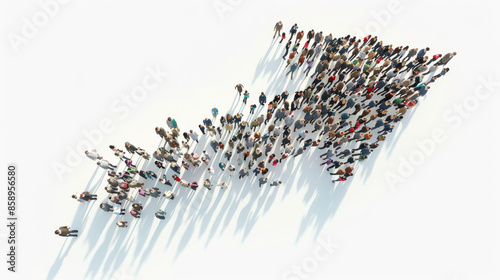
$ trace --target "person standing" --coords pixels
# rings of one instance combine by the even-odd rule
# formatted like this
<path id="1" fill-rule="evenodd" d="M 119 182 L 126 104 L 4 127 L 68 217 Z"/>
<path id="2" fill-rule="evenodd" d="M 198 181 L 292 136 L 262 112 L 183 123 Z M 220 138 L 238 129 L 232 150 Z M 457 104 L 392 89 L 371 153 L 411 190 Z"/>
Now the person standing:
<path id="1" fill-rule="evenodd" d="M 111 205 L 106 202 L 105 203 L 101 203 L 100 206 L 101 209 L 106 212 L 110 212 L 114 210 L 113 209 L 112 205 Z"/>
<path id="2" fill-rule="evenodd" d="M 239 94 L 240 97 L 243 90 L 244 86 L 242 84 L 238 84 L 235 86 L 235 90 L 236 88 Z"/>
<path id="3" fill-rule="evenodd" d="M 62 226 L 57 230 L 56 229 L 55 234 L 60 236 L 67 237 L 76 237 L 78 232 L 78 230 L 70 230 L 70 227 L 68 226 Z"/>
<path id="4" fill-rule="evenodd" d="M 304 35 L 304 31 L 301 31 L 297 33 L 295 44 L 299 43 L 302 39 Z"/>
<path id="5" fill-rule="evenodd" d="M 292 44 L 292 42 L 290 41 L 288 41 L 285 47 L 285 52 L 282 58 L 284 59 L 282 60 L 285 60 L 290 48 Z"/>
<path id="6" fill-rule="evenodd" d="M 290 68 L 289 72 L 286 73 L 286 77 L 290 72 L 291 74 L 291 79 L 293 79 L 293 73 L 297 70 L 298 66 L 297 62 L 296 64 L 295 62 Z"/>
<path id="7" fill-rule="evenodd" d="M 295 56 L 297 55 L 297 52 L 293 50 L 292 49 L 292 53 L 289 55 L 289 59 L 287 60 L 285 68 L 287 68 L 290 64 L 291 62 L 295 60 Z"/>
<path id="8" fill-rule="evenodd" d="M 407 56 L 401 61 L 404 62 L 405 62 L 409 60 L 414 56 L 417 54 L 418 49 L 416 48 L 409 50 Z"/>
<path id="9" fill-rule="evenodd" d="M 175 197 L 175 193 L 171 192 L 172 191 L 168 191 L 164 193 L 163 196 L 164 197 L 167 199 L 173 200 Z"/>
<path id="10" fill-rule="evenodd" d="M 305 120 L 303 119 L 298 119 L 300 120 L 295 121 L 294 128 L 293 132 L 294 132 L 298 129 L 302 129 L 300 128 L 304 127 L 305 123 Z"/>
<path id="11" fill-rule="evenodd" d="M 291 27 L 290 32 L 290 36 L 289 41 L 291 41 L 295 33 L 297 33 L 298 27 L 296 23 Z"/>
<path id="12" fill-rule="evenodd" d="M 192 139 L 198 143 L 199 143 L 199 135 L 195 132 L 192 130 L 190 130 L 189 135 L 191 139 Z"/>
<path id="13" fill-rule="evenodd" d="M 250 106 L 250 114 L 254 114 L 254 113 L 256 106 L 257 105 L 253 104 L 251 105 Z"/>
<path id="14" fill-rule="evenodd" d="M 95 161 L 97 159 L 101 160 L 104 158 L 98 154 L 96 150 L 97 149 L 94 149 L 90 151 L 85 151 L 86 156 L 91 159 Z"/>
<path id="15" fill-rule="evenodd" d="M 312 68 L 314 64 L 314 61 L 312 60 L 308 61 L 307 62 L 307 67 L 305 71 L 304 72 L 306 75 L 307 76 Z"/>
<path id="16" fill-rule="evenodd" d="M 274 181 L 274 182 L 269 185 L 271 186 L 278 186 L 283 182 L 279 181 Z"/>
<path id="17" fill-rule="evenodd" d="M 323 39 L 323 34 L 321 30 L 320 32 L 315 34 L 314 40 L 315 40 L 312 46 L 311 47 L 311 48 L 315 48 L 317 45 L 317 44 L 321 43 L 321 42 Z"/>
<path id="18" fill-rule="evenodd" d="M 309 42 L 312 38 L 313 40 L 313 38 L 315 34 L 314 29 L 310 30 L 307 34 L 307 39 Z"/>
<path id="19" fill-rule="evenodd" d="M 260 105 L 264 105 L 267 101 L 267 99 L 264 93 L 265 92 L 261 92 L 260 96 L 259 97 L 259 101 Z"/>
<path id="20" fill-rule="evenodd" d="M 113 169 L 117 167 L 117 166 L 114 165 L 110 163 L 106 160 L 99 160 L 97 163 L 101 168 L 106 169 L 115 170 Z"/>
<path id="21" fill-rule="evenodd" d="M 125 221 L 121 220 L 117 222 L 116 225 L 121 228 L 125 228 L 129 226 L 127 226 L 127 221 Z"/>
<path id="22" fill-rule="evenodd" d="M 213 169 L 209 167 L 207 170 L 208 173 L 212 176 L 214 176 L 214 170 Z"/>
<path id="23" fill-rule="evenodd" d="M 213 107 L 211 111 L 213 116 L 215 118 L 216 118 L 218 114 L 218 109 L 214 107 L 214 109 Z"/>
<path id="24" fill-rule="evenodd" d="M 166 212 L 160 209 L 160 210 L 155 213 L 155 217 L 161 220 L 164 220 L 165 218 L 165 216 Z"/>
<path id="25" fill-rule="evenodd" d="M 266 184 L 268 180 L 267 177 L 263 177 L 259 179 L 259 187 L 260 187 L 265 184 Z"/>
<path id="26" fill-rule="evenodd" d="M 222 162 L 220 162 L 219 165 L 220 168 L 223 172 L 225 170 L 225 166 L 227 166 Z"/>
<path id="27" fill-rule="evenodd" d="M 281 36 L 281 41 L 280 39 L 279 44 L 281 44 L 282 43 L 285 38 L 286 40 L 286 34 L 284 31 Z"/>
<path id="28" fill-rule="evenodd" d="M 172 186 L 172 183 L 167 179 L 166 178 L 164 173 L 163 177 L 164 176 L 163 180 L 161 177 L 159 180 L 160 182 L 166 185 L 171 186 Z"/>
<path id="29" fill-rule="evenodd" d="M 273 40 L 278 34 L 278 38 L 283 27 L 283 25 L 282 21 L 280 21 L 276 23 L 274 29 L 275 33 L 274 31 Z"/>
<path id="30" fill-rule="evenodd" d="M 77 201 L 82 202 L 82 203 L 86 201 L 88 202 L 92 200 L 97 200 L 97 195 L 95 194 L 91 194 L 87 191 L 80 194 L 80 196 L 74 195 L 72 195 L 72 198 L 77 199 Z"/>
<path id="31" fill-rule="evenodd" d="M 199 128 L 203 135 L 204 133 L 205 135 L 205 127 L 204 126 L 200 124 L 199 127 Z"/>
<path id="32" fill-rule="evenodd" d="M 452 53 L 448 53 L 443 56 L 435 65 L 438 66 L 445 65 L 458 53 L 454 52 Z"/>
<path id="33" fill-rule="evenodd" d="M 249 99 L 249 94 L 247 90 L 245 90 L 243 102 L 244 103 L 246 104 L 248 97 Z"/>
<path id="34" fill-rule="evenodd" d="M 244 177 L 249 175 L 249 174 L 246 168 L 244 168 L 240 170 L 239 173 L 239 179 L 243 178 Z"/>
<path id="35" fill-rule="evenodd" d="M 431 49 L 428 47 L 424 49 L 422 49 L 419 51 L 418 52 L 416 57 L 417 59 L 420 58 L 424 57 L 426 53 L 427 52 Z"/>
<path id="36" fill-rule="evenodd" d="M 127 151 L 131 154 L 133 154 L 137 151 L 137 147 L 136 147 L 132 144 L 128 142 L 125 142 L 125 147 Z"/>

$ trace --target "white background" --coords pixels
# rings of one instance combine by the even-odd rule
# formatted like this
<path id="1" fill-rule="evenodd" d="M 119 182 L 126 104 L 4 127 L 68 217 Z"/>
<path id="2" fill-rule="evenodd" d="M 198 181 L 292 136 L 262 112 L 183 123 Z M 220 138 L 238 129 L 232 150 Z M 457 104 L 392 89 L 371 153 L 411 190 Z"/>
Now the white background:
<path id="1" fill-rule="evenodd" d="M 500 77 L 496 60 L 498 8 L 492 1 L 385 1 L 131 1 L 69 1 L 59 4 L 47 20 L 26 36 L 21 31 L 45 12 L 38 1 L 12 1 L 3 1 L 2 134 L 2 181 L 6 182 L 6 166 L 14 162 L 19 169 L 17 273 L 9 273 L 5 261 L 0 268 L 2 279 L 332 279 L 420 279 L 435 280 L 498 279 L 499 248 L 498 167 L 498 124 L 496 120 Z M 284 75 L 282 55 L 284 44 L 271 44 L 274 24 L 281 19 L 287 32 L 293 23 L 306 32 L 312 29 L 336 36 L 376 34 L 385 43 L 431 49 L 430 54 L 457 51 L 458 55 L 449 64 L 450 72 L 431 86 L 428 96 L 358 171 L 349 183 L 332 185 L 328 174 L 319 167 L 319 151 L 309 152 L 269 174 L 270 180 L 281 179 L 284 183 L 278 189 L 258 188 L 255 179 L 243 183 L 233 180 L 228 191 L 199 189 L 194 196 L 187 190 L 179 190 L 175 201 L 149 201 L 140 220 L 131 220 L 129 229 L 119 229 L 114 224 L 118 218 L 98 210 L 98 205 L 80 205 L 70 198 L 71 194 L 95 187 L 104 201 L 102 171 L 90 160 L 79 155 L 71 165 L 71 154 L 103 120 L 108 120 L 114 129 L 95 138 L 95 148 L 106 158 L 117 163 L 107 145 L 112 144 L 122 147 L 126 140 L 153 153 L 159 142 L 153 127 L 164 126 L 167 116 L 174 117 L 183 131 L 198 126 L 214 106 L 223 114 L 233 106 L 236 83 L 242 83 L 251 94 L 249 104 L 257 103 L 258 92 L 265 91 L 269 98 L 282 91 L 305 87 L 308 81 L 301 73 L 292 83 Z M 434 129 L 443 129 L 447 140 L 437 144 L 421 164 L 401 177 L 403 181 L 392 186 L 387 179 L 388 174 L 398 174 L 398 168 L 419 150 L 418 143 L 430 139 Z M 139 102 L 127 107 L 130 111 L 114 110 L 148 74 L 147 70 L 156 68 L 169 74 Z M 71 240 L 56 236 L 53 231 L 63 224 L 81 230 L 80 237 Z M 329 240 L 337 246 L 319 260 L 314 254 Z M 7 253 L 7 228 L 1 225 L 1 254 Z M 168 210 L 167 220 L 159 222 L 152 214 L 161 207 Z M 6 189 L 0 192 L 2 217 L 6 217 Z M 462 116 L 453 110 L 465 104 L 469 108 Z M 493 81 L 496 86 L 488 90 L 481 81 Z M 25 38 L 18 46 L 11 42 L 14 36 Z M 57 174 L 55 166 L 67 166 L 66 172 Z M 294 267 L 303 271 L 303 275 L 291 275 Z M 474 96 L 475 92 L 488 94 L 481 100 Z M 248 116 L 248 104 L 242 112 Z"/>

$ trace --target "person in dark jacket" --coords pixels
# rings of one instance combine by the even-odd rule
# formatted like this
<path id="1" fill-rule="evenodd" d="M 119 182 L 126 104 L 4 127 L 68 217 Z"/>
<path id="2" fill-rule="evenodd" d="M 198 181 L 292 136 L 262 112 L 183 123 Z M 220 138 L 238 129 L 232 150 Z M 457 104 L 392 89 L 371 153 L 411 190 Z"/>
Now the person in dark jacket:
<path id="1" fill-rule="evenodd" d="M 165 216 L 163 216 L 167 213 L 166 212 L 160 209 L 160 210 L 155 213 L 155 217 L 161 220 L 164 220 L 165 218 Z"/>
<path id="2" fill-rule="evenodd" d="M 290 41 L 289 40 L 285 47 L 285 52 L 282 58 L 285 60 L 291 46 L 292 42 Z"/>
<path id="3" fill-rule="evenodd" d="M 456 55 L 456 52 L 452 52 L 454 53 L 449 53 L 444 55 L 436 64 L 436 66 L 445 65 Z"/>
<path id="4" fill-rule="evenodd" d="M 259 180 L 259 187 L 261 187 L 261 186 L 266 184 L 268 180 L 267 177 L 261 177 Z"/>
<path id="5" fill-rule="evenodd" d="M 408 52 L 408 54 L 402 61 L 402 62 L 406 62 L 406 61 L 411 59 L 411 58 L 417 54 L 418 49 L 416 48 L 412 49 Z"/>
<path id="6" fill-rule="evenodd" d="M 76 195 L 72 195 L 72 198 L 77 199 L 77 201 L 82 202 L 88 202 L 92 200 L 97 200 L 97 195 L 95 194 L 89 194 L 91 193 L 87 191 L 82 193 L 78 196 Z"/>
<path id="7" fill-rule="evenodd" d="M 205 127 L 204 126 L 200 124 L 199 127 L 199 128 L 204 135 L 205 133 Z"/>
<path id="8" fill-rule="evenodd" d="M 290 36 L 289 41 L 291 41 L 295 33 L 296 34 L 298 30 L 298 27 L 296 23 L 291 27 L 290 32 Z"/>
<path id="9" fill-rule="evenodd" d="M 237 88 L 237 91 L 239 94 L 240 97 L 243 90 L 244 86 L 241 84 L 237 84 L 235 87 L 236 90 Z"/>
<path id="10" fill-rule="evenodd" d="M 417 59 L 425 56 L 426 52 L 430 50 L 430 48 L 428 47 L 424 49 L 422 49 L 418 52 L 416 57 Z"/>
<path id="11" fill-rule="evenodd" d="M 265 92 L 261 92 L 260 96 L 259 97 L 259 101 L 260 105 L 264 105 L 267 101 L 267 99 L 264 93 Z"/>
<path id="12" fill-rule="evenodd" d="M 290 72 L 291 74 L 291 79 L 293 79 L 293 73 L 297 70 L 298 66 L 297 62 L 296 64 L 295 62 L 290 68 L 290 70 L 286 73 L 286 77 Z"/>
<path id="13" fill-rule="evenodd" d="M 113 211 L 113 206 L 107 203 L 101 203 L 100 206 L 101 209 L 106 212 L 110 212 Z"/>
<path id="14" fill-rule="evenodd" d="M 249 174 L 246 168 L 244 168 L 240 170 L 239 173 L 239 179 L 243 178 L 244 177 L 249 175 Z"/>

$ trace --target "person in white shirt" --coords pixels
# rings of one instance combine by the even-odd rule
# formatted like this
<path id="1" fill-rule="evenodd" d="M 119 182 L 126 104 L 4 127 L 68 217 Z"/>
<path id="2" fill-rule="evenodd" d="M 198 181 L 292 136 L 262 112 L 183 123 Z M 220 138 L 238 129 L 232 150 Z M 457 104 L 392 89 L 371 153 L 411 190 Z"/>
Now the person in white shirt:
<path id="1" fill-rule="evenodd" d="M 100 160 L 104 158 L 98 154 L 96 150 L 97 149 L 94 149 L 90 151 L 85 151 L 86 156 L 91 159 L 94 160 L 98 159 Z"/>
<path id="2" fill-rule="evenodd" d="M 191 129 L 189 135 L 191 138 L 192 139 L 198 143 L 199 141 L 199 135 L 195 132 L 192 130 Z"/>
<path id="3" fill-rule="evenodd" d="M 110 163 L 106 160 L 101 160 L 97 162 L 97 166 L 98 164 L 101 168 L 106 169 L 114 170 L 114 168 L 118 167 Z"/>
<path id="4" fill-rule="evenodd" d="M 207 170 L 209 174 L 213 176 L 214 174 L 214 173 L 213 169 L 209 168 Z"/>

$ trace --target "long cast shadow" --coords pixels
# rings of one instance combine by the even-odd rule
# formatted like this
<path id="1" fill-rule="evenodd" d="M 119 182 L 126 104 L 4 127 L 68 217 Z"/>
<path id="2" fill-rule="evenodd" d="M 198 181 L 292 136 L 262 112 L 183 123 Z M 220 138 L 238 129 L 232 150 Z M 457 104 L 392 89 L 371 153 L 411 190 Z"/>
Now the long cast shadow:
<path id="1" fill-rule="evenodd" d="M 112 214 L 100 212 L 96 214 L 86 238 L 89 248 L 85 258 L 91 257 L 91 269 L 87 270 L 86 276 L 93 279 L 103 267 L 117 269 L 129 251 L 143 260 L 147 260 L 151 251 L 167 224 L 173 224 L 173 229 L 169 234 L 168 241 L 165 248 L 169 247 L 177 235 L 182 234 L 173 261 L 178 258 L 195 235 L 195 229 L 199 227 L 198 239 L 207 235 L 206 248 L 217 234 L 223 234 L 232 223 L 236 225 L 233 235 L 241 235 L 241 243 L 245 241 L 260 218 L 267 213 L 280 194 L 281 201 L 292 193 L 306 190 L 303 199 L 303 203 L 310 206 L 297 231 L 296 243 L 308 231 L 313 231 L 316 238 L 327 222 L 334 217 L 353 180 L 341 183 L 337 182 L 333 185 L 321 175 L 329 171 L 319 167 L 320 160 L 317 148 L 310 147 L 305 153 L 296 158 L 290 157 L 275 167 L 270 167 L 269 181 L 281 179 L 284 183 L 278 187 L 263 186 L 259 189 L 257 177 L 250 173 L 249 177 L 241 180 L 230 177 L 227 181 L 231 189 L 208 191 L 201 186 L 195 191 L 181 187 L 175 183 L 176 200 L 166 203 L 167 220 L 158 222 L 151 237 L 144 246 L 136 246 L 134 251 L 129 245 L 135 243 L 126 232 L 113 226 Z M 258 78 L 265 79 L 269 82 L 265 91 L 268 101 L 287 89 L 292 97 L 294 92 L 305 89 L 312 79 L 303 73 L 304 66 L 298 69 L 293 78 L 284 74 L 289 70 L 281 56 L 284 50 L 284 44 L 278 44 L 273 40 L 264 55 L 256 64 L 252 85 Z M 134 220 L 132 230 L 140 223 L 141 230 L 137 238 L 146 239 L 154 227 L 154 212 L 166 202 L 161 199 L 140 198 L 136 200 L 146 205 L 140 220 Z M 232 114 L 243 113 L 248 121 L 266 112 L 266 106 L 259 106 L 253 115 L 242 112 L 248 104 L 240 103 L 241 97 L 237 93 L 227 112 Z M 400 124 L 394 135 L 390 135 L 381 147 L 386 147 L 390 150 L 395 145 L 403 130 L 407 128 L 415 110 L 410 110 Z M 381 151 L 378 147 L 359 170 L 356 164 L 356 178 L 364 179 L 368 178 Z M 181 177 L 189 181 L 196 181 L 202 185 L 205 175 L 206 166 L 181 171 Z M 49 279 L 55 277 L 74 242 L 65 247 L 66 240 L 48 275 Z M 223 141 L 227 144 L 230 135 L 210 137 L 207 134 L 201 137 L 200 143 L 189 149 L 200 154 L 203 149 L 211 150 L 208 144 L 211 138 Z M 74 224 L 84 229 L 94 203 L 79 208 L 74 219 Z M 161 176 L 162 172 L 153 165 L 154 160 L 144 160 L 140 158 L 136 164 L 144 170 L 153 170 Z M 219 161 L 226 162 L 221 153 L 212 153 L 211 166 L 218 171 L 218 175 L 225 176 L 217 167 Z M 90 187 L 99 169 L 97 166 L 86 188 L 96 192 L 103 182 L 105 172 L 92 189 Z M 147 188 L 160 185 L 162 189 L 169 189 L 155 180 L 138 179 Z M 114 257 L 108 253 L 111 247 L 119 246 L 120 257 Z M 301 110 L 297 110 L 295 119 L 302 118 L 304 114 Z M 215 217 L 215 212 L 220 205 L 223 210 Z M 236 154 L 227 164 L 235 164 Z M 265 132 L 266 124 L 256 130 Z M 136 264 L 135 271 L 139 270 L 141 264 Z M 276 141 L 276 146 L 280 145 L 281 137 Z M 352 148 L 354 144 L 350 143 L 344 146 Z M 103 242 L 96 248 L 92 247 L 99 242 Z M 299 143 L 294 140 L 293 145 L 298 147 Z M 292 134 L 295 139 L 298 132 Z M 169 170 L 165 170 L 165 174 L 170 174 Z M 112 275 L 112 269 L 106 275 Z M 309 176 L 302 176 L 305 171 Z M 318 59 L 312 69 L 313 73 Z M 246 200 L 246 205 L 240 204 Z M 179 229 L 184 225 L 185 230 Z"/>

